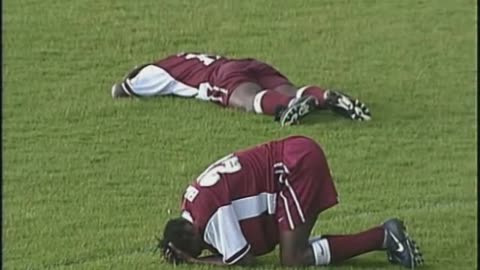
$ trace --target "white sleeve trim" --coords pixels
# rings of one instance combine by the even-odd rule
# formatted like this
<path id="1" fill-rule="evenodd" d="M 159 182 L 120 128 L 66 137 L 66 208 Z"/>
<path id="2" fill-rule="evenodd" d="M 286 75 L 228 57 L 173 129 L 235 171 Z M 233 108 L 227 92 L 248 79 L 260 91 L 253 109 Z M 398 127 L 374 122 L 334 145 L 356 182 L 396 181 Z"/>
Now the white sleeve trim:
<path id="1" fill-rule="evenodd" d="M 251 247 L 250 243 L 249 245 L 248 243 L 246 247 L 245 247 L 236 254 L 230 258 L 228 259 L 230 260 L 224 260 L 224 264 L 225 263 L 229 265 L 232 265 L 236 263 L 241 259 L 250 251 Z"/>

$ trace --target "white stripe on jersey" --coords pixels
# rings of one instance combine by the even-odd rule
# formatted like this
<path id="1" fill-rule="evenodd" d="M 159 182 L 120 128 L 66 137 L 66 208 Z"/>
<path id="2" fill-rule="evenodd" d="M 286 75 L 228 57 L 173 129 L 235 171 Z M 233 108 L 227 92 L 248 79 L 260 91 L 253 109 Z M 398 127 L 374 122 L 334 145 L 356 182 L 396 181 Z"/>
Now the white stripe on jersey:
<path id="1" fill-rule="evenodd" d="M 223 255 L 223 262 L 231 264 L 236 262 L 246 254 L 245 249 L 248 244 L 241 230 L 239 221 L 259 216 L 265 213 L 274 214 L 276 209 L 276 193 L 260 193 L 260 194 L 235 200 L 231 204 L 219 207 L 207 223 L 204 234 L 204 241 L 216 248 L 219 253 Z"/>

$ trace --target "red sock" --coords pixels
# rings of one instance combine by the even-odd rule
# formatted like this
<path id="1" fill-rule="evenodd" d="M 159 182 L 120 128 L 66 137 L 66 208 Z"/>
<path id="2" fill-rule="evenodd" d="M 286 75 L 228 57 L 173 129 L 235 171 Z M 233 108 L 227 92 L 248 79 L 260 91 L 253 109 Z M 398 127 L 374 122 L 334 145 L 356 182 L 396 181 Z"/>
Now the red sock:
<path id="1" fill-rule="evenodd" d="M 270 90 L 265 90 L 256 94 L 254 101 L 254 112 L 269 115 L 275 115 L 279 107 L 283 106 L 284 107 L 288 107 L 289 103 L 294 97 L 288 96 L 276 91 Z"/>
<path id="2" fill-rule="evenodd" d="M 326 89 L 321 88 L 317 86 L 307 86 L 300 88 L 297 93 L 297 97 L 306 96 L 306 95 L 315 97 L 317 101 L 317 108 L 321 109 L 326 107 L 325 106 L 325 96 L 324 96 Z"/>
<path id="3" fill-rule="evenodd" d="M 351 235 L 328 235 L 324 237 L 328 240 L 330 249 L 331 259 L 331 263 L 337 263 L 358 255 L 377 250 L 382 250 L 384 241 L 385 233 L 384 229 L 381 227 L 376 227 L 366 231 Z"/>

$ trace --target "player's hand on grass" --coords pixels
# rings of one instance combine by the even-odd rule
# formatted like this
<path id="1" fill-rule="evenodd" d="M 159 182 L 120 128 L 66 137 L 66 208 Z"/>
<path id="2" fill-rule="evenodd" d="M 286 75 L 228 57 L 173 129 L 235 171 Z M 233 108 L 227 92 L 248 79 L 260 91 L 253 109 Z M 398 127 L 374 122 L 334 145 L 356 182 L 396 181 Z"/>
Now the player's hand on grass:
<path id="1" fill-rule="evenodd" d="M 169 242 L 167 247 L 164 252 L 164 255 L 167 261 L 174 264 L 185 263 L 193 263 L 195 262 L 195 258 L 194 258 L 185 252 L 177 248 L 173 243 Z"/>
<path id="2" fill-rule="evenodd" d="M 179 264 L 184 262 L 184 261 L 180 255 L 176 252 L 176 248 L 174 248 L 173 244 L 169 243 L 168 242 L 167 248 L 166 246 L 163 250 L 163 255 L 166 262 L 173 264 Z"/>

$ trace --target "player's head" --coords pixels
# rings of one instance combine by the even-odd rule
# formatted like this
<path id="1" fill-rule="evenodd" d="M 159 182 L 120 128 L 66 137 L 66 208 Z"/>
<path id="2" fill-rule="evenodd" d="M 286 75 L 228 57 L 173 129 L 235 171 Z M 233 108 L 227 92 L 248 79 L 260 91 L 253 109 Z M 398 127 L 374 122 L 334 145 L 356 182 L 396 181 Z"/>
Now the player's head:
<path id="1" fill-rule="evenodd" d="M 177 248 L 193 257 L 198 257 L 202 250 L 202 241 L 192 224 L 184 218 L 175 218 L 168 221 L 165 227 L 163 234 L 163 239 L 160 240 L 159 246 L 162 250 L 163 255 L 169 249 L 168 244 L 171 243 Z"/>

